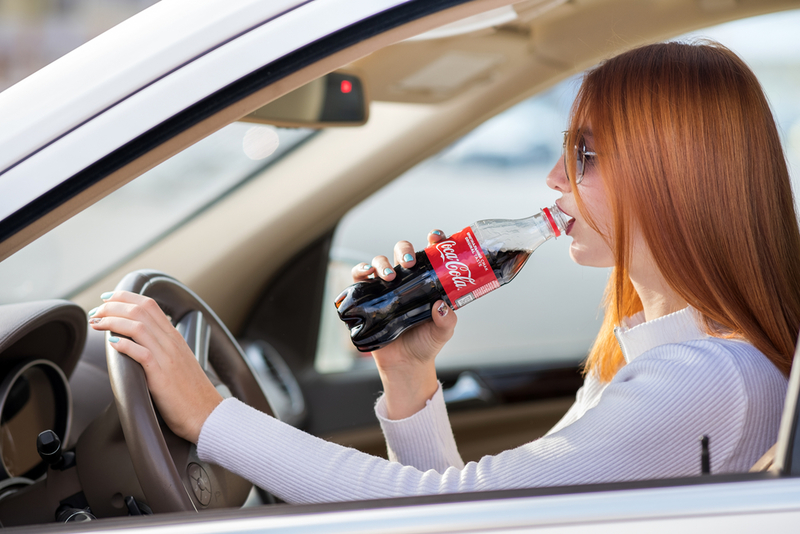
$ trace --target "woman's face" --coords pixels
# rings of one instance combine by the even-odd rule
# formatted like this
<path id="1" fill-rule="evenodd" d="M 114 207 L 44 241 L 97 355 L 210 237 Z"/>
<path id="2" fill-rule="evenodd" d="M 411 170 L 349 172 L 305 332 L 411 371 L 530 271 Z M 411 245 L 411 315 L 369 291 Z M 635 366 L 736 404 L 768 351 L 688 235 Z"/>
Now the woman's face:
<path id="1" fill-rule="evenodd" d="M 547 186 L 563 194 L 556 204 L 568 216 L 574 219 L 567 227 L 567 234 L 573 239 L 570 248 L 570 255 L 573 261 L 581 265 L 597 267 L 614 267 L 614 255 L 607 240 L 587 222 L 578 209 L 572 185 L 566 175 L 564 163 L 560 158 L 547 176 Z M 610 207 L 597 164 L 596 156 L 586 156 L 583 178 L 578 186 L 582 200 L 593 221 L 606 236 L 612 236 L 613 222 Z M 594 153 L 594 141 L 589 131 L 584 133 L 586 150 Z M 567 148 L 566 158 L 574 158 L 575 150 Z"/>

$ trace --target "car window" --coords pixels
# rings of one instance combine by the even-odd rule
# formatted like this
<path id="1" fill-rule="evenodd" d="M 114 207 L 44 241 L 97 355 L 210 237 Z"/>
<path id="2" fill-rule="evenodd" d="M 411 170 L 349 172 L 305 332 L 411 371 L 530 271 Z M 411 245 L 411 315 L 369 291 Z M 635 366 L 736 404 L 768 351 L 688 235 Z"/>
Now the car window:
<path id="1" fill-rule="evenodd" d="M 179 226 L 233 189 L 261 172 L 313 133 L 307 129 L 286 129 L 234 122 L 159 165 L 75 216 L 0 263 L 0 305 L 45 298 L 68 298 Z"/>
<path id="2" fill-rule="evenodd" d="M 354 263 L 369 262 L 377 253 L 391 257 L 395 241 L 409 239 L 418 250 L 424 246 L 427 233 L 436 227 L 451 235 L 481 218 L 524 218 L 551 204 L 559 196 L 545 186 L 545 175 L 561 156 L 561 134 L 580 79 L 572 78 L 492 118 L 443 151 L 413 168 L 345 214 L 334 234 L 329 260 L 316 362 L 319 372 L 337 372 L 373 364 L 371 358 L 365 358 L 351 345 L 346 327 L 337 317 L 333 302 L 342 289 L 351 284 L 350 271 Z M 563 237 L 540 246 L 514 281 L 458 311 L 459 322 L 454 337 L 437 358 L 438 368 L 529 362 L 574 362 L 584 358 L 600 326 L 602 293 L 610 270 L 583 268 L 569 261 L 570 237 Z M 800 10 L 732 22 L 696 32 L 678 39 L 711 38 L 729 46 L 751 66 L 765 88 L 779 126 L 791 171 L 800 165 L 800 103 L 795 94 L 800 81 L 800 41 L 796 31 L 800 24 Z"/>

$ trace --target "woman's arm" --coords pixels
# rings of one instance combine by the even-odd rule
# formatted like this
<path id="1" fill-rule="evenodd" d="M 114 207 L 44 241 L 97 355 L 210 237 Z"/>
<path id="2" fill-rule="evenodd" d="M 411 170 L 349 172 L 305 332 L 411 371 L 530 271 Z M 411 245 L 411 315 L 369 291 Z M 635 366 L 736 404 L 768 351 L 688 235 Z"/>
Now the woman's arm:
<path id="1" fill-rule="evenodd" d="M 213 412 L 202 431 L 197 449 L 202 459 L 220 464 L 265 488 L 287 502 L 305 503 L 384 498 L 418 495 L 691 476 L 699 474 L 699 438 L 703 433 L 711 436 L 712 472 L 724 472 L 742 468 L 729 462 L 740 446 L 748 411 L 748 397 L 743 390 L 741 378 L 724 351 L 717 351 L 714 347 L 681 345 L 664 347 L 642 356 L 624 368 L 604 391 L 599 403 L 574 423 L 554 433 L 517 448 L 467 464 L 463 469 L 451 467 L 443 472 L 425 471 L 388 461 L 318 439 L 260 413 L 233 399 L 226 400 Z M 763 436 L 764 451 L 775 436 Z M 781 407 L 768 416 L 778 420 Z"/>
<path id="2" fill-rule="evenodd" d="M 388 459 L 392 461 L 424 471 L 432 469 L 441 473 L 451 467 L 463 468 L 464 464 L 458 451 L 446 409 L 441 384 L 431 399 L 427 401 L 425 407 L 407 418 L 399 420 L 389 420 L 383 396 L 376 405 L 375 411 L 386 440 Z"/>
<path id="3" fill-rule="evenodd" d="M 197 443 L 203 423 L 223 398 L 207 377 L 183 338 L 153 299 L 138 294 L 122 291 L 103 294 L 105 302 L 89 313 L 89 325 L 96 330 L 113 332 L 122 335 L 109 338 L 116 349 L 141 364 L 145 372 L 148 387 L 162 417 L 173 432 L 186 440 Z"/>
<path id="4" fill-rule="evenodd" d="M 457 320 L 454 312 L 442 301 L 436 301 L 431 312 L 432 321 L 425 322 L 405 332 L 396 340 L 384 348 L 372 352 L 380 375 L 384 390 L 384 401 L 388 418 L 395 420 L 408 418 L 425 407 L 438 388 L 434 359 L 454 333 Z M 372 261 L 371 265 L 363 263 L 355 266 L 352 271 L 353 280 L 357 282 L 367 280 L 371 274 L 388 281 L 393 280 L 396 275 L 393 265 L 410 268 L 417 262 L 413 245 L 407 241 L 399 241 L 394 248 L 394 263 L 391 264 L 386 256 L 376 256 Z M 428 243 L 432 244 L 444 239 L 444 234 L 437 229 L 428 234 Z"/>
<path id="5" fill-rule="evenodd" d="M 103 294 L 105 303 L 90 312 L 90 326 L 96 330 L 114 332 L 122 335 L 110 339 L 117 349 L 142 365 L 146 375 L 148 386 L 161 413 L 168 425 L 178 435 L 196 444 L 203 423 L 222 399 L 197 363 L 190 349 L 155 301 L 145 296 L 123 291 Z M 384 388 L 384 401 L 389 419 L 405 419 L 422 409 L 438 388 L 434 358 L 452 335 L 457 320 L 454 313 L 440 300 L 432 310 L 432 319 L 402 334 L 395 342 L 373 353 Z M 352 269 L 354 281 L 364 280 L 373 273 L 387 280 L 393 279 L 396 275 L 385 256 L 377 256 L 367 270 L 363 264 Z M 411 267 L 415 262 L 412 244 L 400 241 L 395 248 L 395 257 L 405 267 Z M 431 231 L 429 242 L 440 240 L 443 236 Z"/>

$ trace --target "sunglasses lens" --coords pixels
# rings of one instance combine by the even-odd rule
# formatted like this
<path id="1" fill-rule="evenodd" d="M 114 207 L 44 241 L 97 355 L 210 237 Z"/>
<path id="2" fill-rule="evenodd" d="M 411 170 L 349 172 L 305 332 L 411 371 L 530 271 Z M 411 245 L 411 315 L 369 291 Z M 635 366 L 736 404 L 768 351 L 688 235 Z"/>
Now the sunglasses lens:
<path id="1" fill-rule="evenodd" d="M 579 139 L 575 147 L 576 176 L 576 183 L 580 183 L 583 177 L 585 166 L 585 147 L 583 139 Z"/>
<path id="2" fill-rule="evenodd" d="M 586 152 L 585 145 L 582 137 L 574 147 L 574 152 L 572 153 L 575 163 L 575 183 L 578 184 L 582 181 L 585 167 Z M 569 167 L 567 159 L 568 150 L 567 149 L 567 132 L 564 132 L 564 141 L 562 146 L 565 175 L 569 178 Z"/>

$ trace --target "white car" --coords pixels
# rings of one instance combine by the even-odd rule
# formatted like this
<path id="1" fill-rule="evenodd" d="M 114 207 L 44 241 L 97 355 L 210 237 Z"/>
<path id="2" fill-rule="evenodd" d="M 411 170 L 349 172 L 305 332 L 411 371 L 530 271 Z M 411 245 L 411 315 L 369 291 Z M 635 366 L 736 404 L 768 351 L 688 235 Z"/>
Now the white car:
<path id="1" fill-rule="evenodd" d="M 138 364 L 106 348 L 105 337 L 87 329 L 86 314 L 105 292 L 119 286 L 151 295 L 160 303 L 222 389 L 310 433 L 378 455 L 386 455 L 372 407 L 381 385 L 373 364 L 354 350 L 332 304 L 353 264 L 389 252 L 396 239 L 421 239 L 434 226 L 452 233 L 480 218 L 521 218 L 555 199 L 543 184 L 545 171 L 560 155 L 560 133 L 579 72 L 630 46 L 696 32 L 736 40 L 747 27 L 763 56 L 772 58 L 757 69 L 783 129 L 790 164 L 800 164 L 800 108 L 797 101 L 799 0 L 163 0 L 0 94 L 0 459 L 0 523 L 25 531 L 227 532 L 577 532 L 796 532 L 800 523 L 800 366 L 795 365 L 774 457 L 752 473 L 702 476 L 700 444 L 697 450 L 698 476 L 692 478 L 296 506 L 281 503 L 242 479 L 197 458 L 193 447 L 160 425 Z M 581 381 L 577 368 L 598 328 L 597 313 L 606 274 L 570 265 L 562 241 L 544 245 L 514 283 L 459 312 L 459 330 L 439 363 L 459 449 L 467 462 L 542 436 L 568 408 Z M 738 20 L 751 26 L 716 26 Z"/>

